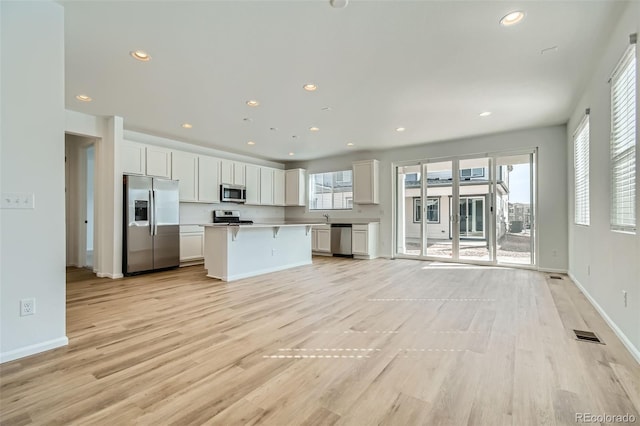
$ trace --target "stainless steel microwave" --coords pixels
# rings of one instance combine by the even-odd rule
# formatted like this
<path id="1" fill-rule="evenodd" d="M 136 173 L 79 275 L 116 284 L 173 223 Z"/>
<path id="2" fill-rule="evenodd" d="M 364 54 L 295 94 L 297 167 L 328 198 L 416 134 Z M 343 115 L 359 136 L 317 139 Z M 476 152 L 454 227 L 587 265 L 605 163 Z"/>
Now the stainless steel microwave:
<path id="1" fill-rule="evenodd" d="M 222 184 L 221 187 L 220 194 L 221 202 L 246 203 L 246 191 L 245 187 L 240 185 Z"/>

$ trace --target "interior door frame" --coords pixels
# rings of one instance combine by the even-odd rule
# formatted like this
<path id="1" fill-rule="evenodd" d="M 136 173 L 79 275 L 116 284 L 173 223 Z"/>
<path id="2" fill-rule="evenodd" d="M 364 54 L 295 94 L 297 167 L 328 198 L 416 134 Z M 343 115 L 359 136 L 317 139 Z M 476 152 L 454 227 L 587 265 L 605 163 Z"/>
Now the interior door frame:
<path id="1" fill-rule="evenodd" d="M 538 270 L 539 248 L 539 241 L 537 225 L 538 211 L 538 187 L 537 183 L 538 173 L 538 147 L 533 147 L 514 150 L 495 151 L 457 156 L 436 157 L 417 160 L 396 161 L 391 163 L 392 193 L 392 233 L 393 249 L 392 258 L 397 258 L 471 264 L 485 266 L 503 266 L 524 269 L 531 269 Z M 489 158 L 489 182 L 490 218 L 486 232 L 492 260 L 487 261 L 471 259 L 459 259 L 459 227 L 452 235 L 458 234 L 458 238 L 452 239 L 452 258 L 426 256 L 426 217 L 425 213 L 426 187 L 426 181 L 422 179 L 421 190 L 422 213 L 420 225 L 421 241 L 421 255 L 417 256 L 401 254 L 397 252 L 398 200 L 398 178 L 397 167 L 403 167 L 420 165 L 423 173 L 426 164 L 439 162 L 452 161 L 452 204 L 459 203 L 459 161 L 474 158 Z M 532 155 L 530 165 L 530 203 L 533 204 L 531 223 L 531 252 L 532 264 L 498 263 L 497 254 L 496 224 L 497 186 L 497 157 L 504 157 L 515 156 L 518 155 Z M 453 219 L 450 211 L 449 225 L 455 230 Z M 453 198 L 454 192 L 458 196 Z"/>

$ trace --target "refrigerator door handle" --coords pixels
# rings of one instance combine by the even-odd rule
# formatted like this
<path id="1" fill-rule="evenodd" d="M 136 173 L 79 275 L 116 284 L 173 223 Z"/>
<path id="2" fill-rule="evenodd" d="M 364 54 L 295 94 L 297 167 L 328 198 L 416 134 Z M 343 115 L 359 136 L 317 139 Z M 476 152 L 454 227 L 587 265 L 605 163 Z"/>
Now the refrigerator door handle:
<path id="1" fill-rule="evenodd" d="M 149 209 L 149 235 L 153 235 L 154 230 L 155 210 L 153 192 L 152 190 L 149 190 L 149 204 L 150 202 Z"/>
<path id="2" fill-rule="evenodd" d="M 154 210 L 153 219 L 153 223 L 152 227 L 153 231 L 152 235 L 157 235 L 157 227 L 158 229 L 156 214 L 156 189 L 152 190 L 153 202 L 153 212 Z"/>

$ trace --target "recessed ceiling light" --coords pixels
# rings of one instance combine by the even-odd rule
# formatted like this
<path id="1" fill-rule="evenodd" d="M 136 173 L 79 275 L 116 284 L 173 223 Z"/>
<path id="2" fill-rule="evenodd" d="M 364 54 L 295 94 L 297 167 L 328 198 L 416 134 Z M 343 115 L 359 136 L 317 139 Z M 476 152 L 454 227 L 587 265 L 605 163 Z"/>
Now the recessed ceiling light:
<path id="1" fill-rule="evenodd" d="M 501 18 L 499 22 L 503 26 L 511 26 L 516 24 L 523 20 L 524 16 L 525 16 L 524 12 L 520 11 L 513 11 L 506 15 Z"/>
<path id="2" fill-rule="evenodd" d="M 276 131 L 279 129 L 276 127 L 271 127 L 270 130 L 272 131 Z"/>
<path id="3" fill-rule="evenodd" d="M 395 129 L 397 132 L 404 132 L 406 129 L 403 127 L 399 127 Z"/>
<path id="4" fill-rule="evenodd" d="M 309 130 L 312 132 L 318 132 L 320 129 L 318 127 L 312 126 L 314 127 L 310 127 Z"/>
<path id="5" fill-rule="evenodd" d="M 253 141 L 248 141 L 247 144 L 250 145 L 255 145 L 255 142 Z"/>
<path id="6" fill-rule="evenodd" d="M 350 147 L 355 145 L 351 142 L 350 142 L 346 144 L 348 145 L 346 146 L 350 146 Z"/>
<path id="7" fill-rule="evenodd" d="M 242 121 L 248 122 L 252 122 L 253 120 L 252 118 L 246 117 L 242 119 L 244 120 Z"/>
<path id="8" fill-rule="evenodd" d="M 147 53 L 144 51 L 140 50 L 130 51 L 130 55 L 134 58 L 140 61 L 146 62 L 151 60 L 151 56 Z"/>
<path id="9" fill-rule="evenodd" d="M 248 106 L 255 107 L 259 105 L 259 102 L 256 100 L 248 100 L 246 103 Z"/>
<path id="10" fill-rule="evenodd" d="M 348 2 L 348 0 L 330 0 L 330 5 L 334 8 L 343 8 L 347 6 Z"/>
<path id="11" fill-rule="evenodd" d="M 316 85 L 312 83 L 308 83 L 303 86 L 304 90 L 312 92 L 313 91 L 317 90 L 317 86 Z"/>
<path id="12" fill-rule="evenodd" d="M 332 109 L 331 107 L 327 106 L 326 107 L 322 107 L 321 110 L 324 111 L 331 111 Z"/>
<path id="13" fill-rule="evenodd" d="M 188 123 L 184 123 L 183 122 L 182 127 L 186 129 L 191 129 L 193 127 L 192 124 Z"/>
<path id="14" fill-rule="evenodd" d="M 92 101 L 92 98 L 88 96 L 83 94 L 80 94 L 76 96 L 76 99 L 83 102 L 88 102 Z"/>
<path id="15" fill-rule="evenodd" d="M 480 117 L 486 117 L 491 115 L 493 113 L 489 111 L 484 111 L 479 114 Z"/>
<path id="16" fill-rule="evenodd" d="M 288 156 L 289 155 L 290 156 L 294 156 L 295 155 L 294 152 L 289 152 Z"/>

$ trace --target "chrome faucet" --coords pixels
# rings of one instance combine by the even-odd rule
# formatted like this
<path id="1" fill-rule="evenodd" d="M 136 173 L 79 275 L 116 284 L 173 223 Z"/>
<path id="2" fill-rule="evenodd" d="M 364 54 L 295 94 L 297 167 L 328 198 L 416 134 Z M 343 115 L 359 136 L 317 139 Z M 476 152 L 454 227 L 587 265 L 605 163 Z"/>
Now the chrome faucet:
<path id="1" fill-rule="evenodd" d="M 327 224 L 329 221 L 329 214 L 325 214 L 327 213 L 323 214 L 323 216 L 325 217 Z"/>

